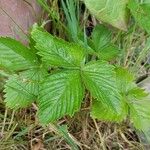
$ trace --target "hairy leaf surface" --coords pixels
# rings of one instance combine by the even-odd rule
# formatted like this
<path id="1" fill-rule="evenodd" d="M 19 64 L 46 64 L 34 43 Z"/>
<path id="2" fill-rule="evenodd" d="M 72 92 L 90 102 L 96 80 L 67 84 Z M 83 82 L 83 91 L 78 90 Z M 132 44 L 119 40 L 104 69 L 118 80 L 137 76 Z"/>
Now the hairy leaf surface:
<path id="1" fill-rule="evenodd" d="M 104 62 L 96 61 L 95 61 L 88 63 L 82 70 L 82 76 L 87 89 L 91 92 L 92 96 L 102 103 L 104 106 L 109 108 L 113 110 L 113 111 L 120 112 L 121 105 L 120 100 L 120 95 L 117 89 L 115 76 L 114 67 Z"/>
<path id="2" fill-rule="evenodd" d="M 66 68 L 71 67 L 80 67 L 80 65 L 84 63 L 85 51 L 84 49 L 76 44 L 67 42 L 63 40 L 53 36 L 47 32 L 43 31 L 38 27 L 35 25 L 32 31 L 32 37 L 36 42 L 36 47 L 39 51 L 38 55 L 42 56 L 43 60 L 44 61 L 48 63 L 53 66 L 62 67 Z"/>
<path id="3" fill-rule="evenodd" d="M 127 6 L 128 0 L 84 0 L 85 3 L 87 7 L 94 16 L 99 20 L 112 25 L 113 26 L 123 30 L 126 30 L 127 28 L 127 22 L 128 14 L 126 6 Z"/>
<path id="4" fill-rule="evenodd" d="M 39 103 L 39 113 L 38 111 L 39 117 L 41 122 L 45 124 L 56 120 L 64 116 L 64 115 L 68 115 L 72 116 L 74 113 L 75 112 L 79 110 L 84 94 L 84 88 L 83 88 L 80 76 L 80 72 L 77 70 L 75 71 L 63 71 L 53 74 L 46 78 L 42 85 L 41 86 L 40 90 Z"/>

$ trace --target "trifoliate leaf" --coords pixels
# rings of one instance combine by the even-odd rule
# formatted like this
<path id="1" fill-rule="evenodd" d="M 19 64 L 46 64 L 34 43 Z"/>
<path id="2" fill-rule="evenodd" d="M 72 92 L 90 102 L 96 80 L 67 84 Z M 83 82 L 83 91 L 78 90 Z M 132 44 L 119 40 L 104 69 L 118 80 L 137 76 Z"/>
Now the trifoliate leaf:
<path id="1" fill-rule="evenodd" d="M 6 104 L 9 108 L 16 109 L 25 107 L 29 105 L 36 100 L 39 92 L 39 83 L 46 74 L 46 72 L 38 68 L 39 69 L 34 69 L 25 71 L 21 73 L 18 75 L 14 75 L 10 76 L 10 77 L 6 83 L 4 91 L 6 93 L 5 96 L 5 100 Z"/>
<path id="2" fill-rule="evenodd" d="M 64 116 L 64 115 L 68 115 L 72 116 L 76 111 L 78 111 L 81 105 L 81 102 L 83 98 L 84 94 L 84 89 L 82 85 L 80 74 L 81 73 L 77 70 L 75 71 L 63 71 L 53 74 L 46 78 L 44 82 L 42 83 L 40 88 L 39 105 L 39 111 L 38 113 L 40 121 L 44 124 L 55 121 L 56 120 Z"/>
<path id="3" fill-rule="evenodd" d="M 150 16 L 150 3 L 145 3 L 141 4 L 135 0 L 130 0 L 129 4 L 128 5 L 129 8 L 132 14 L 139 26 L 145 30 L 149 33 L 150 33 L 150 18 L 149 20 Z"/>
<path id="4" fill-rule="evenodd" d="M 38 55 L 42 56 L 43 61 L 44 61 L 50 65 L 54 66 L 67 68 L 70 67 L 78 67 L 82 64 L 84 63 L 85 51 L 84 49 L 76 44 L 67 42 L 61 39 L 57 38 L 53 36 L 47 32 L 43 31 L 38 27 L 35 25 L 33 28 L 32 33 L 32 37 L 36 42 L 36 47 L 39 51 Z"/>
<path id="5" fill-rule="evenodd" d="M 14 71 L 23 70 L 31 67 L 31 65 L 35 65 L 37 61 L 36 55 L 35 54 L 31 52 L 31 50 L 26 47 L 19 42 L 13 39 L 9 38 L 0 37 L 0 67 L 5 68 L 3 69 L 7 68 L 6 69 Z"/>
<path id="6" fill-rule="evenodd" d="M 84 0 L 85 3 L 87 7 L 94 16 L 99 20 L 112 25 L 113 26 L 118 28 L 122 30 L 127 30 L 128 11 L 127 10 L 126 5 L 127 7 L 128 0 Z"/>
<path id="7" fill-rule="evenodd" d="M 115 76 L 114 67 L 104 62 L 97 61 L 93 61 L 85 65 L 85 66 L 82 70 L 82 76 L 87 89 L 91 92 L 91 95 L 99 101 L 105 106 L 119 113 L 120 113 L 121 104 L 120 99 L 120 95 L 117 89 Z"/>

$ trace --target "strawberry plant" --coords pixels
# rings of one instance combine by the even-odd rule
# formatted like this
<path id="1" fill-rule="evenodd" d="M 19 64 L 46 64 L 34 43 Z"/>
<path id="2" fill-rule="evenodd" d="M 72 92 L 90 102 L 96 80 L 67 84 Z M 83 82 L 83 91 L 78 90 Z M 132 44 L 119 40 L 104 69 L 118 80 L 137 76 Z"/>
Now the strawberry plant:
<path id="1" fill-rule="evenodd" d="M 36 103 L 38 110 L 37 114 L 39 119 L 42 124 L 47 124 L 55 121 L 67 115 L 73 116 L 75 112 L 80 110 L 82 103 L 84 103 L 86 93 L 88 92 L 90 99 L 91 117 L 102 120 L 117 122 L 121 122 L 129 118 L 136 128 L 142 130 L 146 130 L 150 122 L 150 102 L 148 98 L 149 96 L 146 92 L 135 84 L 135 78 L 131 72 L 124 68 L 118 65 L 114 65 L 110 62 L 120 55 L 120 50 L 111 40 L 112 32 L 102 25 L 97 25 L 92 32 L 91 38 L 87 39 L 88 47 L 84 46 L 81 42 L 71 43 L 54 36 L 47 32 L 41 27 L 35 24 L 31 32 L 31 37 L 35 44 L 36 45 L 30 44 L 31 47 L 26 47 L 14 39 L 1 37 L 0 40 L 0 67 L 5 71 L 9 72 L 10 75 L 5 85 L 4 91 L 5 95 L 5 100 L 7 107 L 14 109 L 23 108 L 29 106 L 33 103 Z M 126 11 L 127 1 L 124 0 L 117 3 L 118 11 L 114 13 L 107 13 L 111 8 L 112 4 L 111 3 L 105 7 L 105 3 L 97 0 L 101 5 L 102 8 L 97 8 L 92 1 L 86 0 L 84 2 L 92 13 L 99 12 L 95 14 L 97 18 L 118 28 L 123 30 L 127 30 L 127 17 L 128 11 Z M 131 1 L 128 6 L 133 14 L 139 25 L 147 30 L 147 26 L 143 25 L 144 17 L 142 20 L 138 20 L 137 14 Z M 136 7 L 145 8 L 146 13 L 148 10 L 144 4 L 141 6 L 138 2 Z M 78 41 L 76 34 L 75 40 Z M 119 23 L 120 19 L 122 24 Z"/>

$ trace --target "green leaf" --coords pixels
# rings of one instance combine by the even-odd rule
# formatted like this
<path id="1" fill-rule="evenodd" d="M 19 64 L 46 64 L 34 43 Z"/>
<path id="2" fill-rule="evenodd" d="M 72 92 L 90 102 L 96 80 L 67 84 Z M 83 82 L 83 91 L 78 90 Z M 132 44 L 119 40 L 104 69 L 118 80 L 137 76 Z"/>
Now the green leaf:
<path id="1" fill-rule="evenodd" d="M 150 126 L 149 127 L 150 123 L 150 98 L 149 94 L 145 92 L 145 90 L 140 88 L 136 86 L 134 87 L 128 91 L 128 95 L 127 96 L 129 109 L 131 122 L 133 123 L 134 127 L 135 127 L 140 130 L 144 130 L 142 131 L 148 130 Z"/>
<path id="2" fill-rule="evenodd" d="M 85 50 L 81 47 L 76 44 L 70 43 L 58 38 L 54 37 L 47 32 L 43 31 L 38 27 L 35 25 L 33 28 L 32 33 L 32 37 L 36 42 L 36 47 L 39 51 L 38 55 L 42 56 L 43 61 L 47 62 L 50 65 L 54 66 L 67 68 L 70 67 L 77 67 L 79 68 L 83 63 L 84 65 L 85 54 Z"/>
<path id="3" fill-rule="evenodd" d="M 23 72 L 18 75 L 14 75 L 10 76 L 10 77 L 7 82 L 6 82 L 4 91 L 6 94 L 5 93 L 5 98 L 6 106 L 13 109 L 23 108 L 29 105 L 34 102 L 37 98 L 39 91 L 39 83 L 46 74 L 46 72 L 38 68 L 39 69 L 34 69 L 28 70 Z"/>
<path id="4" fill-rule="evenodd" d="M 74 113 L 75 112 L 79 110 L 84 94 L 84 89 L 82 85 L 80 74 L 81 73 L 77 70 L 75 71 L 62 71 L 51 75 L 45 79 L 41 86 L 39 100 L 39 111 L 38 113 L 40 121 L 44 124 L 55 121 L 56 120 L 64 116 L 65 115 L 71 115 L 71 117 Z"/>
<path id="5" fill-rule="evenodd" d="M 149 127 L 150 121 L 150 98 L 149 94 L 145 92 L 145 90 L 138 87 L 135 87 L 133 88 L 128 91 L 128 95 L 127 97 L 129 101 L 128 106 L 129 106 L 130 116 L 131 122 L 133 123 L 134 127 L 135 127 L 140 130 L 144 130 L 142 131 L 149 129 L 150 125 Z"/>
<path id="6" fill-rule="evenodd" d="M 144 96 L 145 97 L 149 95 L 148 92 L 147 94 L 145 90 L 140 88 L 141 87 L 135 87 L 131 89 L 128 91 L 128 95 L 130 96 L 131 94 L 133 98 L 134 97 L 136 99 L 138 99 L 142 98 L 142 100 Z"/>
<path id="7" fill-rule="evenodd" d="M 91 116 L 94 118 L 99 119 L 104 121 L 119 122 L 124 121 L 122 120 L 126 119 L 127 114 L 128 110 L 128 108 L 125 104 L 123 100 L 121 106 L 121 113 L 118 113 L 109 108 L 104 105 L 103 104 L 102 102 L 97 100 L 93 100 L 92 105 Z"/>
<path id="8" fill-rule="evenodd" d="M 122 95 L 121 102 L 121 113 L 117 113 L 107 107 L 104 106 L 100 101 L 94 100 L 92 106 L 92 111 L 91 113 L 92 117 L 106 121 L 120 122 L 122 121 L 129 115 L 131 120 L 133 124 L 137 129 L 141 129 L 144 130 L 148 129 L 150 121 L 149 112 L 150 114 L 150 102 L 148 96 L 148 94 L 142 89 L 138 87 L 137 86 L 134 82 L 134 76 L 127 70 L 123 68 L 119 67 L 120 68 L 115 68 L 117 81 L 118 90 L 120 90 L 120 94 Z"/>
<path id="9" fill-rule="evenodd" d="M 150 16 L 150 3 L 145 3 L 141 4 L 139 3 L 135 0 L 130 0 L 129 4 L 128 6 L 132 14 L 139 26 L 145 30 L 149 33 L 150 33 L 150 18 L 149 20 Z"/>
<path id="10" fill-rule="evenodd" d="M 135 79 L 132 73 L 127 70 L 123 68 L 119 67 L 120 68 L 116 68 L 117 85 L 120 90 L 121 95 L 124 97 L 124 100 L 128 107 L 128 110 L 130 118 L 135 128 L 136 127 L 137 129 L 144 130 L 149 129 L 150 119 L 150 102 L 148 93 L 144 92 L 146 91 L 138 87 L 137 86 L 134 82 Z"/>
<path id="11" fill-rule="evenodd" d="M 97 25 L 94 29 L 93 33 L 92 34 L 92 39 L 91 44 L 90 42 L 92 48 L 98 53 L 99 57 L 99 58 L 104 60 L 109 61 L 115 58 L 119 53 L 119 48 L 116 48 L 118 47 L 112 44 L 111 43 L 111 38 L 112 34 L 111 31 L 104 26 L 102 25 Z"/>
<path id="12" fill-rule="evenodd" d="M 26 47 L 18 41 L 14 40 L 15 39 L 0 37 L 0 54 L 1 52 L 0 59 L 0 66 L 7 68 L 5 69 L 16 70 L 21 70 L 25 69 L 34 64 L 34 66 L 37 62 L 37 59 L 36 54 L 33 53 L 30 49 Z"/>
<path id="13" fill-rule="evenodd" d="M 109 108 L 119 113 L 121 108 L 120 95 L 117 89 L 115 76 L 114 67 L 104 62 L 97 61 L 93 61 L 85 65 L 85 66 L 82 70 L 82 76 L 87 89 L 92 93 L 90 94 L 104 105 L 104 106 Z"/>
<path id="14" fill-rule="evenodd" d="M 118 47 L 112 44 L 109 44 L 109 45 L 105 47 L 98 52 L 100 58 L 107 61 L 113 60 L 115 58 L 119 55 L 119 51 L 120 51 Z"/>
<path id="15" fill-rule="evenodd" d="M 127 30 L 128 11 L 127 10 L 126 5 L 127 7 L 128 0 L 96 0 L 84 0 L 85 3 L 87 7 L 94 16 L 99 20 L 112 25 L 113 26 L 118 28 L 122 30 Z"/>
<path id="16" fill-rule="evenodd" d="M 127 95 L 129 91 L 130 90 L 135 87 L 136 87 L 136 86 L 134 82 L 135 79 L 134 76 L 131 72 L 124 68 L 118 67 L 116 69 L 115 67 L 116 76 L 117 86 L 119 90 L 122 95 Z"/>
<path id="17" fill-rule="evenodd" d="M 111 42 L 111 38 L 112 34 L 110 30 L 108 30 L 105 26 L 101 25 L 97 25 L 94 29 L 92 33 L 92 38 L 94 46 L 93 49 L 96 51 L 98 51 L 103 48 L 107 46 Z"/>
<path id="18" fill-rule="evenodd" d="M 132 105 L 130 105 L 130 116 L 131 120 L 133 123 L 133 124 L 137 129 L 141 130 L 145 131 L 143 130 L 148 130 L 150 126 L 150 99 L 149 101 L 150 97 L 149 96 L 147 97 L 138 99 L 134 99 L 134 96 L 133 98 L 131 102 L 132 102 Z M 131 98 L 131 95 L 130 96 Z"/>

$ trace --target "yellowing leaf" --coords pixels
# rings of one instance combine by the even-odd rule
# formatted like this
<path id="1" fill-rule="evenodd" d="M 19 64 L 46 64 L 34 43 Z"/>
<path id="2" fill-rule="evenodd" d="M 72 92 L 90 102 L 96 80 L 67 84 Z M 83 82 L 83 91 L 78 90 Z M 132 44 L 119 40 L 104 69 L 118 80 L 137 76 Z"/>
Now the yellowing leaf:
<path id="1" fill-rule="evenodd" d="M 126 5 L 127 7 L 128 0 L 84 0 L 85 4 L 92 14 L 99 20 L 112 25 L 113 26 L 122 30 L 127 30 L 127 27 L 128 13 Z"/>

